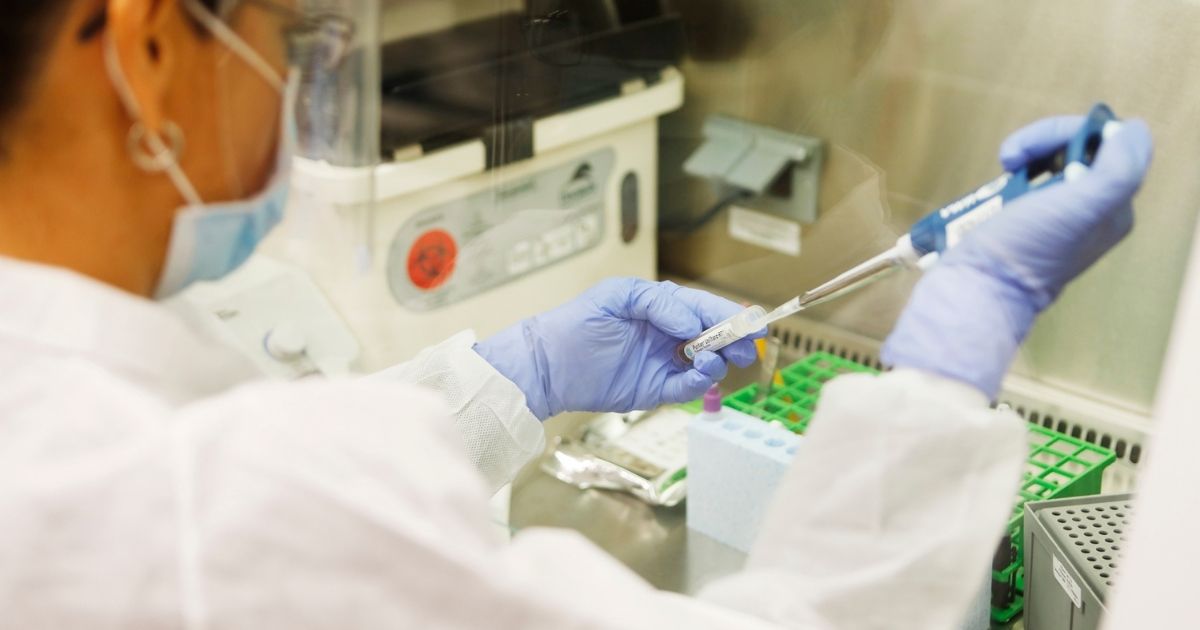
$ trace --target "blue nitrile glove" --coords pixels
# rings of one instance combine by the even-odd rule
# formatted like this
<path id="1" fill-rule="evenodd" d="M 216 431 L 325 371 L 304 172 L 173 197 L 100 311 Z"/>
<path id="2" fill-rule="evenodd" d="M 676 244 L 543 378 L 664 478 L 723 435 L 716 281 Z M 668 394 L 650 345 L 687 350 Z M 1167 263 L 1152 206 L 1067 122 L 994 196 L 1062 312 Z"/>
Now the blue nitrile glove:
<path id="1" fill-rule="evenodd" d="M 1104 142 L 1090 171 L 1076 179 L 1025 195 L 965 237 L 957 247 L 947 252 L 919 283 L 908 306 L 883 350 L 883 361 L 890 366 L 930 371 L 975 386 L 994 400 L 998 396 L 1002 380 L 1038 314 L 1054 302 L 1065 286 L 1129 234 L 1133 224 L 1132 199 L 1139 190 L 1152 158 L 1152 142 L 1147 126 L 1140 120 L 1130 120 Z M 1046 119 L 1017 132 L 1002 145 L 1001 160 L 1007 171 L 1015 170 L 1062 147 L 1084 124 L 1081 116 Z"/>
<path id="2" fill-rule="evenodd" d="M 656 283 L 635 279 L 614 279 L 605 281 L 564 306 L 525 321 L 475 346 L 477 352 L 525 393 L 530 410 L 542 421 L 565 411 L 622 412 L 651 409 L 662 405 L 696 400 L 727 373 L 727 360 L 745 368 L 757 360 L 753 341 L 741 340 L 718 353 L 699 352 L 692 366 L 682 366 L 676 358 L 676 347 L 745 309 L 730 301 L 670 283 Z"/>

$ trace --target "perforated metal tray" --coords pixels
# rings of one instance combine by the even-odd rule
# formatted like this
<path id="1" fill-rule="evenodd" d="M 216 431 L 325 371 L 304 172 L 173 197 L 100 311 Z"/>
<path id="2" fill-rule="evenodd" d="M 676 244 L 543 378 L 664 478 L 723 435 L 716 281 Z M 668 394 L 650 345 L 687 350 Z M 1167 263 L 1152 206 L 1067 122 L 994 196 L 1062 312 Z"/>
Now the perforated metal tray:
<path id="1" fill-rule="evenodd" d="M 1025 623 L 1027 630 L 1056 630 L 1063 628 L 1082 630 L 1099 627 L 1108 594 L 1116 576 L 1134 503 L 1131 495 L 1123 494 L 1027 503 L 1025 512 Z"/>

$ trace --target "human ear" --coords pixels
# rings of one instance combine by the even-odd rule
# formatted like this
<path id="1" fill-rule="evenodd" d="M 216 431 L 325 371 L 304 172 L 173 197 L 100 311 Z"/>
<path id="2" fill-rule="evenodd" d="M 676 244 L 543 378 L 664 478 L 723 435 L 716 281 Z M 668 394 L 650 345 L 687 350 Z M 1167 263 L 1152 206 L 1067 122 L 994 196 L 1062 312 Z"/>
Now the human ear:
<path id="1" fill-rule="evenodd" d="M 179 63 L 179 57 L 188 37 L 196 37 L 187 27 L 177 0 L 108 0 L 108 41 L 104 44 L 111 48 L 105 53 L 113 56 L 110 61 L 120 67 L 109 69 L 120 76 L 113 77 L 113 81 L 123 81 L 127 89 L 117 88 L 126 93 L 121 95 L 129 114 L 140 122 L 151 132 L 160 132 L 167 121 L 164 113 L 166 98 Z"/>

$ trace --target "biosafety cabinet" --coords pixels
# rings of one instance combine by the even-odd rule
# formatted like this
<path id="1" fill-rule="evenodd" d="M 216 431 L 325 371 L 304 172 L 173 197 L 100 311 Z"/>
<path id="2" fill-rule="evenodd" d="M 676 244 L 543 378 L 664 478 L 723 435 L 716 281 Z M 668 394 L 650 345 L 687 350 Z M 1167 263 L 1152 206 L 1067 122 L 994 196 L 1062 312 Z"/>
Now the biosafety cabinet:
<path id="1" fill-rule="evenodd" d="M 626 275 L 677 280 L 770 308 L 887 249 L 921 217 L 1000 175 L 996 149 L 1010 132 L 1043 116 L 1086 111 L 1103 100 L 1120 116 L 1145 118 L 1155 135 L 1156 161 L 1137 203 L 1137 226 L 1130 238 L 1071 287 L 1041 319 L 1021 352 L 999 399 L 1034 424 L 1115 454 L 1102 483 L 1106 493 L 1131 489 L 1154 423 L 1151 418 L 1200 203 L 1200 181 L 1193 173 L 1200 132 L 1200 84 L 1193 75 L 1200 56 L 1200 5 L 1189 0 L 1064 0 L 1059 2 L 962 0 L 345 0 L 358 26 L 343 73 L 333 84 L 310 85 L 297 109 L 302 143 L 290 215 L 248 266 L 228 281 L 191 290 L 180 306 L 228 337 L 267 370 L 285 377 L 374 371 L 410 357 L 423 347 L 469 327 L 483 336 L 566 301 L 606 276 Z M 878 369 L 879 351 L 919 276 L 899 275 L 777 325 L 786 364 L 818 351 Z M 1019 613 L 1024 576 L 1010 567 L 1017 548 L 1001 544 L 983 608 Z"/>
<path id="2" fill-rule="evenodd" d="M 657 277 L 659 118 L 681 107 L 686 83 L 677 68 L 685 51 L 680 19 L 657 3 L 553 3 L 534 0 L 510 8 L 498 3 L 479 13 L 426 3 L 383 3 L 380 21 L 398 22 L 405 31 L 379 42 L 377 52 L 364 46 L 335 98 L 327 103 L 299 103 L 303 156 L 296 160 L 292 207 L 285 221 L 251 262 L 229 281 L 193 290 L 185 299 L 202 312 L 219 314 L 218 330 L 233 337 L 263 368 L 287 377 L 311 373 L 372 372 L 413 357 L 420 349 L 468 328 L 483 336 L 565 302 L 607 276 Z"/>
<path id="3" fill-rule="evenodd" d="M 1126 482 L 1141 456 L 1200 200 L 1200 186 L 1190 171 L 1200 136 L 1199 94 L 1183 60 L 1199 57 L 1198 5 L 1185 0 L 1021 2 L 1000 5 L 982 0 L 319 0 L 346 7 L 358 26 L 344 70 L 335 83 L 304 82 L 298 112 L 301 144 L 291 213 L 250 265 L 230 281 L 192 291 L 189 304 L 269 370 L 283 374 L 377 370 L 459 330 L 471 328 L 483 336 L 576 295 L 604 276 L 669 277 L 772 307 L 881 252 L 920 217 L 1000 174 L 995 151 L 1009 132 L 1045 115 L 1086 112 L 1096 101 L 1107 101 L 1118 115 L 1145 118 L 1156 136 L 1156 162 L 1138 201 L 1138 227 L 1125 243 L 1070 288 L 1038 324 L 1017 360 L 1003 398 L 1031 420 L 1115 450 Z M 825 349 L 871 365 L 919 276 L 898 276 L 779 325 L 791 357 Z"/>
<path id="4" fill-rule="evenodd" d="M 246 269 L 227 282 L 194 290 L 187 302 L 268 369 L 283 375 L 374 370 L 408 357 L 425 345 L 467 327 L 485 335 L 566 300 L 608 275 L 674 278 L 771 308 L 880 252 L 922 216 L 999 175 L 996 149 L 1008 133 L 1044 115 L 1085 112 L 1098 101 L 1148 121 L 1156 137 L 1156 162 L 1138 202 L 1137 227 L 1129 239 L 1067 291 L 1038 324 L 1015 364 L 1003 398 L 1032 421 L 1116 450 L 1114 473 L 1127 485 L 1141 455 L 1200 201 L 1200 181 L 1189 173 L 1200 138 L 1200 96 L 1185 60 L 1200 58 L 1197 4 L 1180 0 L 995 4 L 978 0 L 343 0 L 358 26 L 345 69 L 334 83 L 311 86 L 298 110 L 302 143 L 290 216 Z M 792 357 L 821 349 L 873 364 L 918 275 L 898 276 L 789 320 L 777 329 Z"/>

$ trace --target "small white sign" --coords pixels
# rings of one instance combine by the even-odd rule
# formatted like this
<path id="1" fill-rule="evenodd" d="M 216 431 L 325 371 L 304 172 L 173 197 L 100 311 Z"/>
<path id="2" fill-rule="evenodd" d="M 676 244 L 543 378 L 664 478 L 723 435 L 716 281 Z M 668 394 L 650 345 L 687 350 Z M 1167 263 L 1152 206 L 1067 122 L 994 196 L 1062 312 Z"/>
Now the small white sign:
<path id="1" fill-rule="evenodd" d="M 731 208 L 729 222 L 729 231 L 732 238 L 790 256 L 799 256 L 801 252 L 801 225 L 797 223 L 745 208 L 735 206 Z"/>
<path id="2" fill-rule="evenodd" d="M 1053 572 L 1055 577 L 1068 596 L 1073 602 L 1076 608 L 1082 608 L 1082 592 L 1079 586 L 1069 574 L 1056 555 L 1053 559 Z"/>

